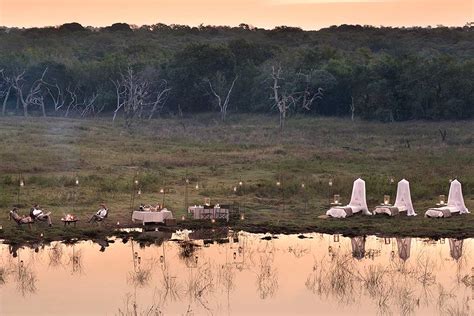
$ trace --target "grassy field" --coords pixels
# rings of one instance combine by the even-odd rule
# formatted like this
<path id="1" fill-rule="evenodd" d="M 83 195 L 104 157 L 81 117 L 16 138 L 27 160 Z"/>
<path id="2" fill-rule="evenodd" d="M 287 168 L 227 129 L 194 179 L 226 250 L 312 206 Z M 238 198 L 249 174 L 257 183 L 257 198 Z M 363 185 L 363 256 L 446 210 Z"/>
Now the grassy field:
<path id="1" fill-rule="evenodd" d="M 0 118 L 0 207 L 2 211 L 0 237 L 10 240 L 36 237 L 40 231 L 51 238 L 84 237 L 110 233 L 118 221 L 124 226 L 132 226 L 130 211 L 131 192 L 135 190 L 132 178 L 137 174 L 142 194 L 135 199 L 134 208 L 140 203 L 161 203 L 163 198 L 160 189 L 165 188 L 165 204 L 179 220 L 185 213 L 185 178 L 191 180 L 188 186 L 189 204 L 202 204 L 206 196 L 214 203 L 227 204 L 238 203 L 245 214 L 245 220 L 232 222 L 231 227 L 252 231 L 293 232 L 315 231 L 340 233 L 427 236 L 474 236 L 474 216 L 470 215 L 435 220 L 423 218 L 424 211 L 435 204 L 438 194 L 448 194 L 450 179 L 456 177 L 462 182 L 467 207 L 474 210 L 474 143 L 473 122 L 409 122 L 388 124 L 327 118 L 291 117 L 283 134 L 278 131 L 276 116 L 234 115 L 224 124 L 213 113 L 185 119 L 159 119 L 147 122 L 131 131 L 124 129 L 121 123 L 112 124 L 111 119 L 85 120 L 50 118 Z M 328 208 L 329 196 L 340 193 L 344 203 L 348 202 L 353 180 L 358 177 L 366 179 L 368 204 L 371 209 L 382 200 L 384 194 L 395 195 L 397 181 L 404 177 L 410 181 L 414 206 L 419 215 L 415 218 L 378 216 L 374 217 L 356 216 L 343 220 L 317 218 Z M 53 212 L 54 227 L 50 229 L 40 225 L 32 231 L 18 229 L 14 223 L 8 221 L 8 212 L 19 199 L 24 214 L 34 202 Z M 84 222 L 95 211 L 100 202 L 105 202 L 112 211 L 106 224 L 99 228 Z M 59 220 L 65 213 L 74 213 L 82 219 L 77 228 L 62 228 Z M 212 227 L 211 222 L 179 221 L 180 227 Z M 24 176 L 25 185 L 19 194 L 19 172 Z M 446 142 L 442 141 L 439 129 L 447 131 Z M 333 178 L 333 186 L 329 187 L 328 180 Z M 389 182 L 390 177 L 395 178 L 395 184 Z M 74 185 L 77 176 L 80 186 Z"/>

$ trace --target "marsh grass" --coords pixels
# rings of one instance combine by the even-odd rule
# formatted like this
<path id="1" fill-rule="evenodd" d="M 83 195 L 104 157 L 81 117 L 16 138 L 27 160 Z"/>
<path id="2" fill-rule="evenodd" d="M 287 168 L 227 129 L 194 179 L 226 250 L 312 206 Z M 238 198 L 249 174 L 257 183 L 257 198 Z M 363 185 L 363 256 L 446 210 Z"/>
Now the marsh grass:
<path id="1" fill-rule="evenodd" d="M 327 118 L 294 117 L 290 120 L 284 133 L 278 133 L 273 116 L 253 115 L 234 115 L 225 125 L 214 121 L 212 115 L 205 114 L 191 118 L 173 118 L 153 120 L 132 131 L 124 129 L 120 122 L 114 125 L 108 119 L 84 120 L 53 118 L 0 118 L 0 136 L 2 143 L 0 154 L 0 207 L 3 212 L 0 223 L 5 227 L 0 236 L 17 238 L 18 228 L 6 220 L 9 209 L 18 202 L 18 176 L 21 171 L 26 185 L 21 191 L 20 200 L 24 214 L 34 202 L 52 211 L 56 223 L 63 214 L 73 213 L 82 218 L 75 232 L 96 235 L 95 228 L 83 223 L 105 201 L 111 210 L 109 220 L 102 229 L 110 229 L 118 221 L 124 226 L 131 226 L 130 207 L 131 193 L 136 190 L 131 180 L 137 172 L 142 195 L 135 199 L 135 208 L 140 203 L 161 203 L 160 187 L 166 188 L 165 205 L 179 218 L 186 214 L 184 202 L 185 178 L 191 180 L 188 188 L 189 204 L 202 204 L 205 196 L 221 204 L 238 203 L 247 220 L 232 224 L 251 231 L 294 232 L 308 231 L 393 234 L 423 236 L 474 236 L 474 216 L 456 216 L 443 220 L 424 219 L 422 215 L 426 208 L 435 204 L 438 194 L 448 194 L 450 178 L 458 177 L 462 182 L 467 208 L 474 209 L 474 170 L 473 166 L 474 140 L 471 122 L 409 122 L 388 124 Z M 367 198 L 370 208 L 381 202 L 384 194 L 390 194 L 394 200 L 397 181 L 404 177 L 410 181 L 415 210 L 421 215 L 415 218 L 398 217 L 394 218 L 357 216 L 343 221 L 317 219 L 326 210 L 329 198 L 334 194 L 340 194 L 344 203 L 349 201 L 353 179 L 363 176 L 367 185 Z M 447 142 L 442 144 L 437 131 L 440 127 L 449 131 Z M 54 229 L 50 234 L 75 235 L 62 229 Z M 410 139 L 411 149 L 405 147 L 405 139 Z M 75 185 L 75 176 L 79 176 L 80 186 Z M 328 186 L 328 179 L 333 179 L 333 187 Z M 394 176 L 394 185 L 388 180 Z M 24 237 L 29 233 L 19 232 Z"/>

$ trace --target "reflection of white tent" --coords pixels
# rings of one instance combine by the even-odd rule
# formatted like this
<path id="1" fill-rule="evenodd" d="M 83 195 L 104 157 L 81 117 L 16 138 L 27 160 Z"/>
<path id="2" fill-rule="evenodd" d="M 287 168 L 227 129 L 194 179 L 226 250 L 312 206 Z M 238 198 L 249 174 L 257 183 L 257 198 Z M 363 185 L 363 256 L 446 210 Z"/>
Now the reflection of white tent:
<path id="1" fill-rule="evenodd" d="M 396 238 L 397 243 L 398 251 L 399 258 L 405 261 L 410 257 L 411 245 L 411 238 L 407 237 L 409 238 Z"/>
<path id="2" fill-rule="evenodd" d="M 360 260 L 364 258 L 365 256 L 365 246 L 366 240 L 365 236 L 357 236 L 359 237 L 355 237 L 351 238 L 352 256 L 357 259 Z"/>
<path id="3" fill-rule="evenodd" d="M 417 215 L 414 210 L 411 198 L 409 182 L 407 180 L 403 179 L 398 182 L 396 199 L 393 207 L 387 206 L 379 206 L 375 209 L 375 213 L 381 214 L 383 213 L 387 214 L 391 216 L 398 214 L 398 212 L 407 212 L 407 216 L 415 216 Z"/>
<path id="4" fill-rule="evenodd" d="M 368 210 L 366 199 L 366 192 L 365 181 L 360 178 L 354 181 L 352 193 L 351 200 L 349 204 L 345 206 L 337 206 L 333 207 L 326 212 L 326 215 L 338 218 L 344 218 L 351 215 L 362 211 L 364 215 L 372 215 Z"/>
<path id="5" fill-rule="evenodd" d="M 451 238 L 449 239 L 450 253 L 451 257 L 456 261 L 460 259 L 462 255 L 463 242 L 462 238 L 461 240 Z"/>
<path id="6" fill-rule="evenodd" d="M 432 208 L 428 209 L 425 214 L 426 217 L 443 217 L 450 216 L 450 213 L 456 213 L 465 214 L 469 213 L 469 212 L 465 205 L 463 196 L 461 183 L 457 180 L 453 180 L 451 183 L 449 192 L 447 205 L 446 207 Z"/>

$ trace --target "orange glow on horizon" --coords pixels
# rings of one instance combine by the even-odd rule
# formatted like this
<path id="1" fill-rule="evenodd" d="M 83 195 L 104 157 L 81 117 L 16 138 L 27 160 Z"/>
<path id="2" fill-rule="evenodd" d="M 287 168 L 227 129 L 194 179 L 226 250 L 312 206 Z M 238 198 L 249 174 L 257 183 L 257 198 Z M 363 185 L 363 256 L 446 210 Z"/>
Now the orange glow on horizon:
<path id="1" fill-rule="evenodd" d="M 247 23 L 258 27 L 271 28 L 278 25 L 299 26 L 305 29 L 317 29 L 331 25 L 350 24 L 396 26 L 435 26 L 440 24 L 448 26 L 462 26 L 474 20 L 474 1 L 470 0 L 294 0 L 201 0 L 41 0 L 0 0 L 0 25 L 6 26 L 29 27 L 54 26 L 69 22 L 77 22 L 83 25 L 104 26 L 117 22 L 122 22 L 139 25 L 160 23 L 175 24 L 198 25 L 202 23 L 206 25 L 228 25 L 235 26 L 241 23 Z"/>

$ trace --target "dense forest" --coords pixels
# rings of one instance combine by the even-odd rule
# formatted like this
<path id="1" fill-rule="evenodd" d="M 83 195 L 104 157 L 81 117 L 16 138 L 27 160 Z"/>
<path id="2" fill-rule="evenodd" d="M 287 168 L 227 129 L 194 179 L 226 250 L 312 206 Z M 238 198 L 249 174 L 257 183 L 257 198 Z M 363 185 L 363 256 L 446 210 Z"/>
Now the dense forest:
<path id="1" fill-rule="evenodd" d="M 282 26 L 270 30 L 260 29 L 244 24 L 234 27 L 166 25 L 160 24 L 137 27 L 122 23 L 102 28 L 83 27 L 75 22 L 56 27 L 22 29 L 0 27 L 0 103 L 3 115 L 33 115 L 82 117 L 102 115 L 125 117 L 126 121 L 137 119 L 149 119 L 163 115 L 186 115 L 190 113 L 218 111 L 224 120 L 227 112 L 278 112 L 282 121 L 289 115 L 295 114 L 343 116 L 390 121 L 418 119 L 469 119 L 474 117 L 474 26 L 423 28 L 393 28 L 350 25 L 335 26 L 315 31 L 304 31 L 298 28 Z"/>

